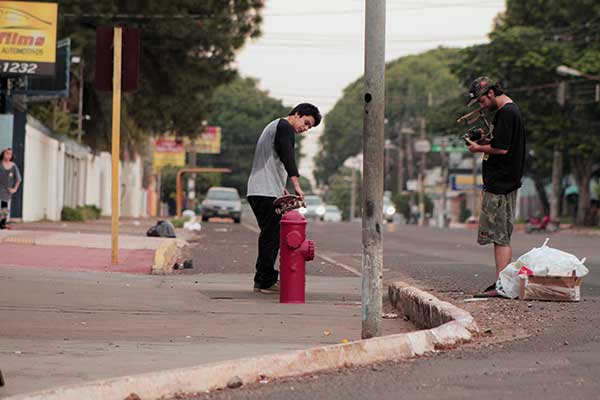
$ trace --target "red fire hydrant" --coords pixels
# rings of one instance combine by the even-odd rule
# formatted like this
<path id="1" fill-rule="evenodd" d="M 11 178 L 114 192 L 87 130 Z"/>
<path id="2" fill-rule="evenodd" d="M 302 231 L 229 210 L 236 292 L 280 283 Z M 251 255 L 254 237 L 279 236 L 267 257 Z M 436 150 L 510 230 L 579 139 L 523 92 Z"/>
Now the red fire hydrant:
<path id="1" fill-rule="evenodd" d="M 313 240 L 306 240 L 306 229 L 307 221 L 298 211 L 289 211 L 281 218 L 280 241 L 280 303 L 305 303 L 305 261 L 310 261 L 314 259 L 315 247 Z"/>

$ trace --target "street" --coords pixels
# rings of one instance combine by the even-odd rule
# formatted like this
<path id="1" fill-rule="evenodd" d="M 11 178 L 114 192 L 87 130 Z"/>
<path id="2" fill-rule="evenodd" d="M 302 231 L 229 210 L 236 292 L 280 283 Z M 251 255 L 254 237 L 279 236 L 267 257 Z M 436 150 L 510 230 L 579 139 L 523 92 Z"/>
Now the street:
<path id="1" fill-rule="evenodd" d="M 0 336 L 0 363 L 8 385 L 0 390 L 2 396 L 61 385 L 336 343 L 360 339 L 360 313 L 361 227 L 359 223 L 309 221 L 307 238 L 315 240 L 317 258 L 307 264 L 307 305 L 279 305 L 277 296 L 257 294 L 251 291 L 257 235 L 252 215 L 245 214 L 242 225 L 220 220 L 204 223 L 201 231 L 189 239 L 193 249 L 194 268 L 176 270 L 173 277 L 87 271 L 52 264 L 31 268 L 4 266 L 0 272 Z M 396 398 L 400 392 L 407 398 L 460 398 L 475 396 L 503 398 L 508 394 L 537 398 L 597 398 L 600 345 L 600 319 L 598 315 L 600 251 L 596 245 L 599 236 L 562 231 L 552 235 L 549 244 L 587 259 L 590 274 L 584 279 L 581 303 L 558 303 L 494 299 L 485 301 L 463 302 L 493 280 L 491 248 L 475 245 L 473 229 L 441 229 L 387 223 L 384 227 L 384 281 L 402 280 L 429 292 L 472 313 L 483 332 L 472 343 L 407 362 L 383 364 L 361 369 L 350 368 L 337 372 L 214 392 L 198 398 L 318 398 Z M 79 241 L 103 231 L 102 222 L 69 224 L 34 223 L 21 226 L 48 235 L 53 231 L 79 232 Z M 514 237 L 514 258 L 542 243 L 546 236 L 516 233 Z M 400 318 L 383 320 L 384 334 L 407 332 L 415 328 Z M 132 240 L 142 235 L 145 225 L 131 222 L 124 229 Z M 43 246 L 3 243 L 2 250 L 20 246 L 40 252 Z M 385 312 L 392 311 L 388 302 L 384 303 Z"/>
<path id="2" fill-rule="evenodd" d="M 492 248 L 475 245 L 475 231 L 463 229 L 441 229 L 387 224 L 384 230 L 384 277 L 386 281 L 406 280 L 471 312 L 484 332 L 474 343 L 404 363 L 391 363 L 367 368 L 353 369 L 215 392 L 194 398 L 201 399 L 396 399 L 400 397 L 409 399 L 518 398 L 543 399 L 597 399 L 600 388 L 600 318 L 597 312 L 600 290 L 598 236 L 583 236 L 564 231 L 551 235 L 549 245 L 587 259 L 590 274 L 584 279 L 581 303 L 560 303 L 496 299 L 478 302 L 462 302 L 494 280 Z M 360 224 L 310 222 L 308 236 L 316 241 L 318 253 L 360 271 L 361 255 Z M 545 236 L 516 233 L 513 238 L 514 258 L 543 243 Z M 348 274 L 347 270 L 334 268 L 318 257 L 307 269 L 312 273 L 340 276 Z"/>

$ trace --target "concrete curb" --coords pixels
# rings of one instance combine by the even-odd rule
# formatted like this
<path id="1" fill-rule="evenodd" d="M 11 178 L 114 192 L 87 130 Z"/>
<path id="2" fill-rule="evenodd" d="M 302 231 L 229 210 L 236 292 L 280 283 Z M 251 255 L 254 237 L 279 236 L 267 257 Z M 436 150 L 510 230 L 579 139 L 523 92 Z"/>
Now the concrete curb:
<path id="1" fill-rule="evenodd" d="M 470 332 L 475 333 L 481 332 L 471 314 L 457 307 L 450 303 L 439 300 L 434 296 L 428 293 L 410 286 L 402 282 L 395 282 L 389 285 L 388 294 L 391 302 L 393 306 L 404 313 L 417 327 L 428 329 L 437 327 L 452 321 L 455 321 Z"/>
<path id="2" fill-rule="evenodd" d="M 345 344 L 332 345 L 284 353 L 233 360 L 199 366 L 110 379 L 78 385 L 64 386 L 28 394 L 12 396 L 5 400 L 78 400 L 82 399 L 123 400 L 133 392 L 144 400 L 174 397 L 179 394 L 195 394 L 226 387 L 231 378 L 238 377 L 245 384 L 255 383 L 262 379 L 278 379 L 350 367 L 363 366 L 379 362 L 407 359 L 443 348 L 449 348 L 472 339 L 472 332 L 477 332 L 478 328 L 470 314 L 425 292 L 407 286 L 400 282 L 391 284 L 389 292 L 393 303 L 414 320 L 417 325 L 432 324 L 430 329 L 357 341 Z"/>

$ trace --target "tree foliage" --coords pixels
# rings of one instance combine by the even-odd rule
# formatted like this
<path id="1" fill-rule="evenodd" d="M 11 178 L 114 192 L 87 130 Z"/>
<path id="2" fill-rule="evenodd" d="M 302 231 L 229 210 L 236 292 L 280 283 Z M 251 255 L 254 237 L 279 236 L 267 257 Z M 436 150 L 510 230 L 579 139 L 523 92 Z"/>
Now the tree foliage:
<path id="1" fill-rule="evenodd" d="M 91 121 L 84 123 L 85 141 L 96 148 L 105 148 L 109 142 L 111 122 L 111 97 L 109 93 L 98 93 L 94 89 L 95 39 L 95 27 L 120 25 L 139 28 L 141 37 L 139 90 L 132 94 L 124 94 L 123 100 L 131 123 L 122 132 L 125 137 L 137 128 L 149 134 L 172 130 L 190 136 L 197 134 L 202 120 L 206 119 L 207 110 L 215 88 L 232 80 L 236 76 L 232 64 L 237 50 L 241 48 L 247 39 L 259 35 L 260 14 L 265 0 L 175 0 L 167 1 L 115 0 L 103 1 L 81 0 L 59 0 L 58 38 L 72 38 L 72 53 L 82 56 L 85 62 L 85 84 L 84 113 L 91 115 Z"/>
<path id="2" fill-rule="evenodd" d="M 233 173 L 223 175 L 222 180 L 223 185 L 236 187 L 242 195 L 246 193 L 246 185 L 251 169 L 255 146 L 259 136 L 266 125 L 274 119 L 287 116 L 289 109 L 283 106 L 280 100 L 270 97 L 268 93 L 259 89 L 256 80 L 248 78 L 238 78 L 231 83 L 220 87 L 216 90 L 211 101 L 211 110 L 207 117 L 207 122 L 211 125 L 220 126 L 222 131 L 222 153 L 218 156 L 204 156 L 199 158 L 200 162 L 231 168 Z"/>
<path id="3" fill-rule="evenodd" d="M 528 173 L 536 180 L 538 188 L 543 188 L 543 183 L 551 175 L 552 149 L 556 146 L 562 150 L 565 158 L 571 165 L 580 191 L 580 204 L 577 222 L 583 224 L 589 211 L 589 183 L 593 171 L 598 169 L 600 157 L 600 110 L 599 103 L 595 103 L 592 92 L 595 83 L 580 79 L 559 76 L 555 69 L 560 65 L 565 65 L 590 74 L 598 74 L 600 70 L 600 3 L 592 0 L 538 0 L 523 2 L 508 0 L 506 11 L 490 35 L 491 43 L 474 46 L 461 51 L 461 58 L 452 68 L 466 86 L 476 76 L 487 75 L 499 80 L 512 98 L 518 103 L 523 112 L 527 128 L 531 159 L 531 166 Z M 563 106 L 556 99 L 560 81 L 568 82 L 568 92 Z"/>
<path id="4" fill-rule="evenodd" d="M 393 141 L 397 140 L 401 127 L 417 128 L 420 117 L 425 117 L 429 109 L 433 109 L 448 99 L 458 96 L 461 91 L 459 81 L 448 68 L 457 56 L 457 50 L 440 48 L 422 54 L 403 57 L 386 65 L 386 98 L 385 113 L 387 121 L 385 136 Z M 363 110 L 362 93 L 365 81 L 361 78 L 345 89 L 342 97 L 325 118 L 325 130 L 320 139 L 322 148 L 316 159 L 317 168 L 315 175 L 319 184 L 326 184 L 331 176 L 335 173 L 347 158 L 362 151 Z M 451 119 L 447 124 L 453 124 Z M 434 134 L 439 132 L 429 131 Z"/>

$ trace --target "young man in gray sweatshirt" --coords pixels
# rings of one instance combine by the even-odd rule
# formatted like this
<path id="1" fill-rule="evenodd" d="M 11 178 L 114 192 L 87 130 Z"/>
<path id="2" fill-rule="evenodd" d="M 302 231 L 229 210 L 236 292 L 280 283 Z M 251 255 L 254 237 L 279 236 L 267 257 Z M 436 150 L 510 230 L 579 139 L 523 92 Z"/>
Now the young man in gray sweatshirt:
<path id="1" fill-rule="evenodd" d="M 257 142 L 254 156 L 252 169 L 247 188 L 247 198 L 259 225 L 260 231 L 258 243 L 258 255 L 256 263 L 256 271 L 254 279 L 254 292 L 275 293 L 279 292 L 278 272 L 274 268 L 279 248 L 280 224 L 281 216 L 276 213 L 273 204 L 274 199 L 284 194 L 288 176 L 298 196 L 303 199 L 304 195 L 299 182 L 299 174 L 295 159 L 295 134 L 300 134 L 318 125 L 321 120 L 321 115 L 317 107 L 308 103 L 301 103 L 292 109 L 287 117 L 274 120 L 265 127 Z"/>

